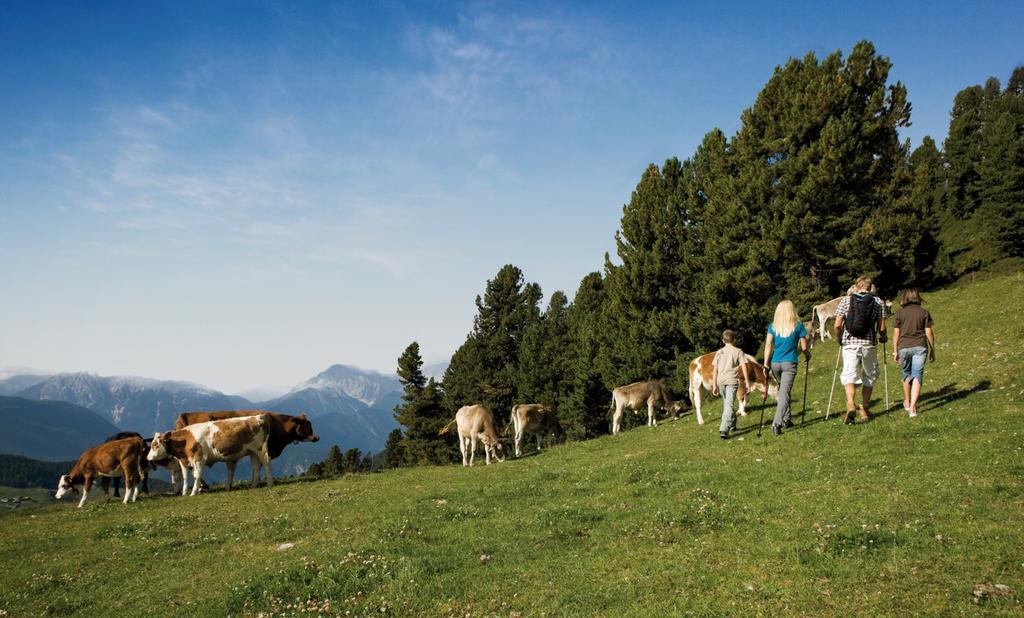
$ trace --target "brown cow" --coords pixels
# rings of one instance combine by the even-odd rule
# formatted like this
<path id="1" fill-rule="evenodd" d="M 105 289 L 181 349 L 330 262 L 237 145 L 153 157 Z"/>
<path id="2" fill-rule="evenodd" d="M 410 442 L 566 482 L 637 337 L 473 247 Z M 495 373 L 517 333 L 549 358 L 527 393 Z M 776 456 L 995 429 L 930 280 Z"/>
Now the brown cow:
<path id="1" fill-rule="evenodd" d="M 689 394 L 695 410 L 698 424 L 703 425 L 702 407 L 703 395 L 712 393 L 712 386 L 713 363 L 715 352 L 711 352 L 696 358 L 689 364 Z M 747 354 L 745 366 L 752 381 L 751 389 L 764 393 L 767 382 L 768 396 L 777 397 L 778 385 L 774 377 L 764 370 L 763 366 L 759 364 L 753 356 Z M 747 393 L 742 380 L 737 391 L 738 413 L 741 417 L 746 415 Z"/>
<path id="2" fill-rule="evenodd" d="M 478 439 L 482 441 L 484 445 L 486 465 L 489 465 L 492 453 L 499 462 L 505 459 L 500 455 L 503 448 L 494 427 L 494 414 L 488 407 L 481 405 L 467 405 L 459 409 L 454 420 L 450 422 L 440 431 L 439 435 L 446 433 L 453 424 L 457 425 L 459 444 L 464 466 L 472 466 L 474 461 L 476 444 Z M 469 446 L 469 457 L 467 461 L 467 446 Z"/>
<path id="3" fill-rule="evenodd" d="M 659 381 L 643 381 L 615 388 L 612 392 L 612 404 L 615 408 L 613 419 L 613 434 L 619 433 L 621 426 L 621 419 L 624 408 L 629 408 L 636 413 L 646 405 L 648 413 L 648 426 L 656 426 L 655 407 L 663 409 L 675 418 L 684 405 L 682 401 L 674 401 L 663 384 Z"/>
<path id="4" fill-rule="evenodd" d="M 268 443 L 268 449 L 271 459 L 275 459 L 279 457 L 286 446 L 304 441 L 315 442 L 319 441 L 319 437 L 315 432 L 311 423 L 303 413 L 297 416 L 260 410 L 233 410 L 231 411 L 187 412 L 179 415 L 175 424 L 175 429 L 181 429 L 192 424 L 203 422 L 263 414 L 269 415 L 271 419 L 270 436 Z"/>
<path id="5" fill-rule="evenodd" d="M 69 473 L 59 478 L 55 499 L 60 499 L 66 494 L 77 490 L 76 486 L 81 485 L 81 498 L 78 504 L 79 509 L 84 503 L 95 479 L 125 476 L 125 494 L 123 500 L 124 504 L 136 501 L 143 471 L 144 441 L 140 438 L 133 437 L 104 443 L 86 450 L 80 457 Z M 104 493 L 107 494 L 108 481 L 104 485 Z"/>
<path id="6" fill-rule="evenodd" d="M 562 428 L 553 409 L 547 404 L 519 404 L 513 406 L 511 410 L 511 422 L 514 427 L 514 450 L 516 458 L 521 456 L 521 441 L 526 434 L 531 434 L 537 437 L 537 452 L 541 450 L 542 437 L 546 435 L 554 435 L 556 439 L 560 439 L 563 433 Z"/>
<path id="7" fill-rule="evenodd" d="M 196 495 L 201 488 L 203 468 L 209 463 L 224 461 L 228 467 L 228 490 L 232 486 L 236 464 L 242 457 L 249 456 L 252 465 L 253 485 L 258 483 L 260 466 L 266 467 L 268 487 L 273 485 L 273 477 L 270 465 L 268 442 L 271 431 L 271 414 L 264 414 L 224 419 L 192 424 L 178 430 L 155 434 L 147 457 L 151 462 L 172 456 L 178 460 L 184 480 L 182 494 L 186 495 L 187 483 L 186 462 L 193 470 L 193 487 L 191 495 Z"/>

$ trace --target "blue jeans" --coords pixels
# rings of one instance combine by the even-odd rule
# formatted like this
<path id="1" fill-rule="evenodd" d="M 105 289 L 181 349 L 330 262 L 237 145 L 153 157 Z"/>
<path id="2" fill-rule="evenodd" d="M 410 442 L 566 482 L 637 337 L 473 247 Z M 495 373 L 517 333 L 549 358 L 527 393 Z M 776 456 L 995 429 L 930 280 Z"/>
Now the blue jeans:
<path id="1" fill-rule="evenodd" d="M 723 385 L 719 387 L 722 393 L 724 407 L 720 427 L 720 433 L 726 433 L 730 431 L 733 423 L 733 405 L 737 391 L 738 385 L 734 384 L 732 385 Z"/>
<path id="2" fill-rule="evenodd" d="M 899 349 L 899 359 L 902 366 L 902 381 L 915 380 L 923 384 L 923 370 L 927 356 L 927 348 L 924 346 L 916 346 Z"/>

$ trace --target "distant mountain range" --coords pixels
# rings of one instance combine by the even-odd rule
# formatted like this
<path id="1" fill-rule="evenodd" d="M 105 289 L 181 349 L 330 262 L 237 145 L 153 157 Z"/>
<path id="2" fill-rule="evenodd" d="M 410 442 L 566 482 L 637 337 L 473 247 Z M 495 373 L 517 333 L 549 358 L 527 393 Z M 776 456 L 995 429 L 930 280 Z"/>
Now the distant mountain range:
<path id="1" fill-rule="evenodd" d="M 100 443 L 121 430 L 93 411 L 64 401 L 34 401 L 17 397 L 0 397 L 0 423 L 4 427 L 0 434 L 0 453 L 23 456 L 43 460 L 76 460 L 85 449 Z"/>
<path id="2" fill-rule="evenodd" d="M 134 377 L 107 377 L 86 373 L 65 373 L 46 376 L 12 375 L 0 380 L 0 393 L 14 392 L 20 398 L 42 402 L 68 402 L 87 409 L 98 416 L 97 425 L 104 427 L 103 438 L 119 430 L 136 431 L 146 436 L 172 428 L 177 417 L 181 412 L 240 409 L 262 409 L 290 414 L 307 414 L 321 438 L 319 444 L 305 443 L 290 447 L 275 463 L 275 473 L 292 474 L 323 458 L 332 445 L 337 444 L 343 449 L 358 448 L 365 452 L 376 452 L 382 449 L 389 432 L 398 427 L 393 415 L 393 407 L 398 403 L 401 387 L 397 377 L 343 365 L 333 365 L 321 373 L 298 385 L 286 394 L 268 401 L 255 402 L 237 395 L 230 395 L 193 383 Z M 33 449 L 12 451 L 0 446 L 0 453 L 13 453 L 47 459 Z M 79 451 L 63 457 L 78 457 Z"/>

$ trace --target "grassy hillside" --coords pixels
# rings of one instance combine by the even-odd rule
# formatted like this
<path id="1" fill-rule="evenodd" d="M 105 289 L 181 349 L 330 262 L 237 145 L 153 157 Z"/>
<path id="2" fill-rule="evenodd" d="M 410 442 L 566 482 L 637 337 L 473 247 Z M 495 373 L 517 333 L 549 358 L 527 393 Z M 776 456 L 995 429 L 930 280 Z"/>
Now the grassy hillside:
<path id="1" fill-rule="evenodd" d="M 971 588 L 978 583 L 1008 584 L 1016 596 L 984 602 L 984 613 L 1020 615 L 1024 581 L 1024 384 L 1018 344 L 1024 337 L 1024 275 L 1012 274 L 925 296 L 936 318 L 939 363 L 927 367 L 922 416 L 912 420 L 899 410 L 850 428 L 836 416 L 822 421 L 836 350 L 834 344 L 819 346 L 811 365 L 808 424 L 779 437 L 753 435 L 758 413 L 740 420 L 741 436 L 724 443 L 717 438 L 718 401 L 706 426 L 698 427 L 693 418 L 556 448 L 542 454 L 487 467 L 422 468 L 228 493 L 217 492 L 195 498 L 150 498 L 128 507 L 98 501 L 79 511 L 68 504 L 0 515 L 0 608 L 13 615 L 232 615 L 326 613 L 361 615 L 603 615 L 754 614 L 791 615 L 975 614 Z M 899 407 L 897 369 L 888 366 L 892 407 Z"/>

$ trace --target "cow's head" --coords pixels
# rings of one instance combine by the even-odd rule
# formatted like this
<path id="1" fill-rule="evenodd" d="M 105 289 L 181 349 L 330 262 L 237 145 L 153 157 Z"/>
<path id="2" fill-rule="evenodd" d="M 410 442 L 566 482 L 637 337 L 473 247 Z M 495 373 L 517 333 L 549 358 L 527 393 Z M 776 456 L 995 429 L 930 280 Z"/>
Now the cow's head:
<path id="1" fill-rule="evenodd" d="M 687 409 L 688 405 L 686 401 L 682 400 L 674 402 L 668 406 L 667 411 L 671 416 L 676 417 Z"/>
<path id="2" fill-rule="evenodd" d="M 292 443 L 307 441 L 312 442 L 319 442 L 319 437 L 315 432 L 311 423 L 304 413 L 289 419 L 285 424 L 285 430 Z"/>
<path id="3" fill-rule="evenodd" d="M 147 455 L 147 460 L 152 461 L 156 461 L 165 459 L 169 456 L 167 450 L 167 442 L 170 440 L 171 432 L 158 433 L 154 434 L 154 437 L 151 442 L 148 454 Z"/>
<path id="4" fill-rule="evenodd" d="M 71 477 L 68 475 L 62 475 L 59 479 L 56 492 L 54 497 L 59 500 L 68 494 L 77 491 Z"/>

